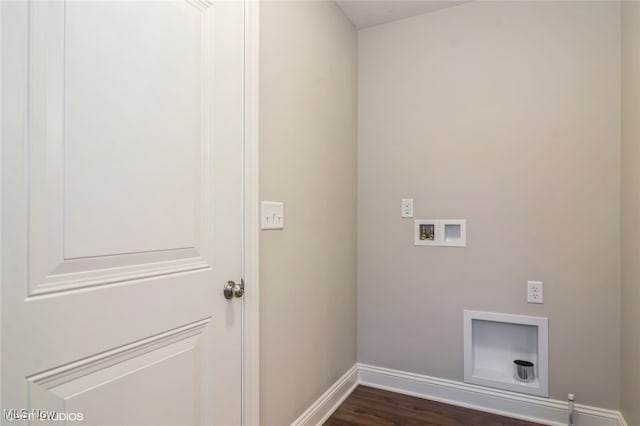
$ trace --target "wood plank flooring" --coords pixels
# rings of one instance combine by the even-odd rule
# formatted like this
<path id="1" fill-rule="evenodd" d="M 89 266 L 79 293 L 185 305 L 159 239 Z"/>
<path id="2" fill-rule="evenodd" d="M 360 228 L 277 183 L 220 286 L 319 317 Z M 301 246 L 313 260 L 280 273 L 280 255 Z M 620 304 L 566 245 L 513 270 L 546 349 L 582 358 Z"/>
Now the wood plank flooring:
<path id="1" fill-rule="evenodd" d="M 324 425 L 329 426 L 370 426 L 374 425 L 389 426 L 529 426 L 539 426 L 534 423 L 491 414 L 427 400 L 372 388 L 359 385 Z"/>

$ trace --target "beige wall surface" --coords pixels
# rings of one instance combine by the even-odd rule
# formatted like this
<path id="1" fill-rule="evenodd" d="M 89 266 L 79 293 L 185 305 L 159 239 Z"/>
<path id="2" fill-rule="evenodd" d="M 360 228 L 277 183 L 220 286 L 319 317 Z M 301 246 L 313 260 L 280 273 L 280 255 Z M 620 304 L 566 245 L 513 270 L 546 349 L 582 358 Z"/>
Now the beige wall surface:
<path id="1" fill-rule="evenodd" d="M 282 231 L 262 231 L 260 244 L 261 422 L 262 426 L 280 426 L 290 424 L 356 362 L 356 207 L 357 37 L 355 29 L 333 2 L 270 2 L 260 5 L 260 184 L 261 200 L 284 201 L 285 227 Z"/>
<path id="2" fill-rule="evenodd" d="M 640 229 L 637 225 L 640 214 L 640 2 L 624 1 L 622 7 L 622 224 L 622 410 L 628 425 L 640 424 L 640 368 L 628 368 L 640 364 Z"/>
<path id="3" fill-rule="evenodd" d="M 545 316 L 549 317 L 550 349 L 550 397 L 564 399 L 572 391 L 579 403 L 618 409 L 620 401 L 620 5 L 614 2 L 475 2 L 359 31 L 358 220 L 358 356 L 360 362 L 448 379 L 463 380 L 463 309 Z M 400 218 L 400 198 L 415 198 L 415 218 L 467 219 L 467 248 L 413 246 L 413 220 Z M 526 302 L 526 280 L 544 280 L 544 305 L 533 305 Z"/>

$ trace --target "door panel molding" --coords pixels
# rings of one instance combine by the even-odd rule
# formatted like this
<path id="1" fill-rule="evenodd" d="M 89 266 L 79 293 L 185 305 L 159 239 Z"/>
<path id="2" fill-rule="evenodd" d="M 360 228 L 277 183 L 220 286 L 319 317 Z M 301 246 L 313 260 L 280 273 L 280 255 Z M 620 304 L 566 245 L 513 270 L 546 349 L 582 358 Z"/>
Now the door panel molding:
<path id="1" fill-rule="evenodd" d="M 185 0 L 186 2 L 198 10 L 202 12 L 213 6 L 213 2 L 209 0 Z"/>
<path id="2" fill-rule="evenodd" d="M 68 411 L 67 405 L 77 396 L 84 395 L 120 380 L 126 379 L 149 368 L 162 369 L 162 364 L 183 356 L 194 356 L 200 358 L 202 366 L 206 366 L 213 350 L 212 346 L 213 340 L 211 322 L 211 317 L 206 319 L 92 356 L 27 377 L 27 391 L 29 408 L 62 412 Z M 210 416 L 208 404 L 212 397 L 211 374 L 198 375 L 195 379 L 200 381 L 198 402 L 203 420 Z M 205 420 L 201 424 L 208 424 Z"/>
<path id="3" fill-rule="evenodd" d="M 212 1 L 185 1 L 200 13 L 199 26 L 201 33 L 200 57 L 201 61 L 201 139 L 199 143 L 200 169 L 198 180 L 200 191 L 197 197 L 199 205 L 192 244 L 169 247 L 158 246 L 147 250 L 122 250 L 116 253 L 80 256 L 65 256 L 65 222 L 67 214 L 65 203 L 65 177 L 68 160 L 65 156 L 68 96 L 65 79 L 66 68 L 66 7 L 64 2 L 31 2 L 28 11 L 27 37 L 29 44 L 26 61 L 29 65 L 27 122 L 29 127 L 26 154 L 28 201 L 27 207 L 28 275 L 27 297 L 125 282 L 204 269 L 212 267 L 212 207 L 210 203 L 211 194 L 213 90 L 210 76 L 213 71 L 212 23 L 213 13 Z"/>

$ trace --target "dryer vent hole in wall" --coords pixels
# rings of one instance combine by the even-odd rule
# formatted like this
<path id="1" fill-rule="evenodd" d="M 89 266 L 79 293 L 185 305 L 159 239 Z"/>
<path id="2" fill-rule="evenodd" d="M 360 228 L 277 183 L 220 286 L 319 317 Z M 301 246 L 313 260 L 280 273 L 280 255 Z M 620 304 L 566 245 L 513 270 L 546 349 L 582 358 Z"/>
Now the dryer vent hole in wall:
<path id="1" fill-rule="evenodd" d="M 548 397 L 548 318 L 489 312 L 465 310 L 463 315 L 464 327 L 464 382 L 527 394 Z"/>

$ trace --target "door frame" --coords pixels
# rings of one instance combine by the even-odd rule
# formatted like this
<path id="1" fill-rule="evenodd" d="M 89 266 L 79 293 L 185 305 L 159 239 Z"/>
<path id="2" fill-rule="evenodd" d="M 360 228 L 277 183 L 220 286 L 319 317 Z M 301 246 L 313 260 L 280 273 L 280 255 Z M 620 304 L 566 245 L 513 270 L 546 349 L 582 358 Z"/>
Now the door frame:
<path id="1" fill-rule="evenodd" d="M 5 285 L 2 278 L 3 274 L 3 265 L 2 261 L 3 257 L 2 250 L 3 245 L 2 242 L 3 225 L 2 217 L 3 207 L 2 203 L 3 197 L 3 190 L 2 192 L 3 185 L 2 178 L 3 174 L 0 169 L 0 372 L 2 365 L 2 305 L 2 297 L 4 286 Z M 2 125 L 3 123 L 2 114 L 3 109 L 2 98 L 3 100 L 2 92 L 3 84 L 2 86 L 3 56 L 3 46 L 2 31 L 0 28 L 0 164 L 2 164 L 2 154 L 4 150 L 3 137 L 3 129 Z M 2 21 L 3 8 L 1 3 L 0 6 L 0 24 Z M 2 387 L 0 384 L 0 401 L 2 401 Z"/>
<path id="2" fill-rule="evenodd" d="M 259 228 L 260 219 L 259 186 L 259 0 L 244 0 L 244 102 L 243 125 L 244 129 L 243 188 L 243 269 L 242 274 L 245 281 L 246 291 L 243 300 L 242 335 L 242 426 L 256 426 L 260 424 L 259 341 Z"/>

